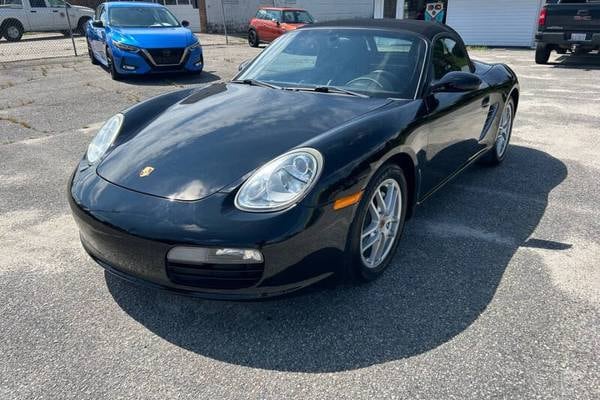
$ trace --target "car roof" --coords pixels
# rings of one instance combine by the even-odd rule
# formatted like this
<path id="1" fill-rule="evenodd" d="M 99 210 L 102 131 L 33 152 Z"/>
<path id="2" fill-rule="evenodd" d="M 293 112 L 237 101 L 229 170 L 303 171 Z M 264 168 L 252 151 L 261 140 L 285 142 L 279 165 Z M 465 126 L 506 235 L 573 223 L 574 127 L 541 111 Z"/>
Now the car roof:
<path id="1" fill-rule="evenodd" d="M 304 9 L 292 7 L 274 7 L 264 6 L 266 7 L 261 7 L 258 9 L 265 10 L 285 11 L 307 11 Z"/>
<path id="2" fill-rule="evenodd" d="M 110 1 L 104 3 L 104 5 L 110 7 L 110 8 L 123 7 L 165 7 L 160 4 L 147 2 L 127 1 L 118 1 L 116 2 Z"/>
<path id="3" fill-rule="evenodd" d="M 394 19 L 349 19 L 347 20 L 337 20 L 324 22 L 320 22 L 304 26 L 302 29 L 325 28 L 360 28 L 377 29 L 408 32 L 413 32 L 431 40 L 440 33 L 449 33 L 461 37 L 453 29 L 441 23 L 424 21 L 407 19 L 400 20 Z"/>

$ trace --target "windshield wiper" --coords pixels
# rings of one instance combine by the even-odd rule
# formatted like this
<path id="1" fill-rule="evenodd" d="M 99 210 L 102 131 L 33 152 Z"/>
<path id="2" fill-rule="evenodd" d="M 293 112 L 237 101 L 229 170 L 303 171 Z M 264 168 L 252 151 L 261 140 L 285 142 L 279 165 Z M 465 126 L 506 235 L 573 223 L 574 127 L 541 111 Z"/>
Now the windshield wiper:
<path id="1" fill-rule="evenodd" d="M 247 85 L 265 87 L 273 89 L 279 89 L 279 90 L 283 89 L 282 87 L 275 85 L 262 81 L 254 79 L 245 79 L 241 80 L 232 80 L 231 83 L 245 84 Z"/>
<path id="2" fill-rule="evenodd" d="M 317 86 L 313 87 L 288 87 L 282 88 L 286 90 L 299 91 L 311 91 L 323 93 L 333 93 L 342 94 L 359 97 L 364 98 L 370 98 L 367 95 L 334 86 Z"/>

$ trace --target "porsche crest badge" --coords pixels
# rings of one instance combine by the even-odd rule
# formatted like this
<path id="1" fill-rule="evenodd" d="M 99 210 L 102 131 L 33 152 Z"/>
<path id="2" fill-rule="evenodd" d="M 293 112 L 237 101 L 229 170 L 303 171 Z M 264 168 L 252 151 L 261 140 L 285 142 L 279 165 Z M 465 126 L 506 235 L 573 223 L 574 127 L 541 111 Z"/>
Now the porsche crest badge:
<path id="1" fill-rule="evenodd" d="M 150 175 L 154 170 L 154 168 L 150 166 L 145 166 L 139 173 L 139 177 L 146 177 Z"/>

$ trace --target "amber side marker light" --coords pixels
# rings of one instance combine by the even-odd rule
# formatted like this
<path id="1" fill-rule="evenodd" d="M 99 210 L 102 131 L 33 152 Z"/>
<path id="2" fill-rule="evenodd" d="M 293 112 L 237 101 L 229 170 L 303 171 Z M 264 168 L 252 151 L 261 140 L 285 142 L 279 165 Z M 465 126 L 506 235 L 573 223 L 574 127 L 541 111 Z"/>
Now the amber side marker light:
<path id="1" fill-rule="evenodd" d="M 339 210 L 348 207 L 357 203 L 361 200 L 363 193 L 363 191 L 350 195 L 339 199 L 338 199 L 334 202 L 333 209 L 335 210 Z"/>

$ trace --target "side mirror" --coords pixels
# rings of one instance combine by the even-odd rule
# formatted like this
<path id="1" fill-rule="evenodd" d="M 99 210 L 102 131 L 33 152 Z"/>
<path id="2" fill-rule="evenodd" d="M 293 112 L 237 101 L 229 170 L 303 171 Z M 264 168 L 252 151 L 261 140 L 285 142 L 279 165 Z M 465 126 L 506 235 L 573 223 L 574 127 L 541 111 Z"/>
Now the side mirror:
<path id="1" fill-rule="evenodd" d="M 277 25 L 278 25 L 279 27 L 280 23 L 277 19 L 272 19 L 272 23 L 273 22 Z"/>
<path id="2" fill-rule="evenodd" d="M 96 21 L 92 21 L 92 26 L 95 28 L 103 28 L 104 26 L 102 21 L 100 20 L 94 20 Z"/>
<path id="3" fill-rule="evenodd" d="M 190 22 L 186 20 L 182 20 L 181 23 L 182 26 L 186 28 L 189 27 L 190 23 Z"/>
<path id="4" fill-rule="evenodd" d="M 248 59 L 246 60 L 245 60 L 241 63 L 240 63 L 238 67 L 238 71 L 242 71 L 250 62 L 252 60 Z"/>
<path id="5" fill-rule="evenodd" d="M 467 92 L 476 90 L 482 85 L 482 80 L 476 75 L 472 73 L 455 71 L 447 74 L 440 80 L 431 85 L 430 89 L 430 93 L 447 92 Z"/>

